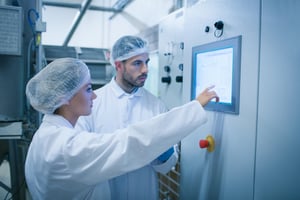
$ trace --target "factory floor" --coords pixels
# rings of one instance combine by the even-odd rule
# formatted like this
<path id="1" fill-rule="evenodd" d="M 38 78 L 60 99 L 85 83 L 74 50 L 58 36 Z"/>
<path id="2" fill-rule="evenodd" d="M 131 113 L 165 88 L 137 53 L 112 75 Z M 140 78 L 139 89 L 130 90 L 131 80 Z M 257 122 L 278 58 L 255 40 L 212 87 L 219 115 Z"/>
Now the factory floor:
<path id="1" fill-rule="evenodd" d="M 2 184 L 3 184 L 9 187 L 10 189 L 11 185 L 10 172 L 9 162 L 7 160 L 3 160 L 3 161 L 0 166 L 0 200 L 13 200 L 12 195 L 12 194 L 3 188 Z M 27 200 L 31 200 L 31 198 L 27 190 L 26 189 L 26 193 L 24 198 Z"/>

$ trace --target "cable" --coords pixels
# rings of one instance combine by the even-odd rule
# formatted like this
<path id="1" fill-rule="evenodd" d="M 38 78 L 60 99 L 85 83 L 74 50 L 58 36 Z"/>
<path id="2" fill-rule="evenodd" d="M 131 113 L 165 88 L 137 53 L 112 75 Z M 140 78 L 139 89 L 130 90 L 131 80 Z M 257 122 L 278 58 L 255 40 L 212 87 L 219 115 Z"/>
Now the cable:
<path id="1" fill-rule="evenodd" d="M 28 10 L 27 15 L 27 20 L 30 26 L 33 36 L 34 40 L 34 44 L 36 45 L 36 35 L 37 35 L 35 31 L 35 28 L 36 22 L 39 18 L 39 14 L 36 10 L 31 8 L 31 9 Z M 34 21 L 33 19 L 32 21 L 32 12 L 35 17 Z M 33 49 L 36 46 L 32 46 Z"/>
<path id="2" fill-rule="evenodd" d="M 222 36 L 223 34 L 223 29 L 216 29 L 214 32 L 214 36 L 218 38 Z M 218 32 L 218 33 L 217 34 L 217 32 Z"/>
<path id="3" fill-rule="evenodd" d="M 21 189 L 24 185 L 25 187 L 25 178 L 24 178 L 22 183 L 19 187 L 17 191 L 14 193 L 13 194 L 10 192 L 8 191 L 4 199 L 5 200 L 13 200 L 13 197 L 20 192 Z M 11 197 L 9 199 L 8 196 L 9 194 L 12 194 Z"/>
<path id="4" fill-rule="evenodd" d="M 26 189 L 26 183 L 25 174 L 22 174 L 22 182 L 14 192 L 15 193 L 11 193 L 13 192 L 11 187 L 10 191 L 8 191 L 4 199 L 2 200 L 13 200 L 16 195 L 21 191 L 23 187 Z M 25 142 L 23 145 L 25 144 L 27 147 L 28 149 L 28 144 L 30 144 L 30 141 L 25 139 L 21 139 L 23 140 L 19 140 Z M 27 151 L 26 150 L 24 158 L 25 157 L 27 156 Z M 24 167 L 25 165 L 25 159 L 23 163 L 22 161 Z M 9 194 L 11 194 L 10 198 L 9 195 Z M 21 145 L 20 142 L 19 145 Z"/>
<path id="5" fill-rule="evenodd" d="M 39 18 L 39 14 L 36 10 L 31 8 L 31 9 L 28 10 L 27 15 L 27 19 L 31 28 L 31 29 L 34 35 L 35 30 L 34 29 L 35 23 Z M 31 13 L 34 13 L 36 19 L 33 21 L 31 18 Z"/>

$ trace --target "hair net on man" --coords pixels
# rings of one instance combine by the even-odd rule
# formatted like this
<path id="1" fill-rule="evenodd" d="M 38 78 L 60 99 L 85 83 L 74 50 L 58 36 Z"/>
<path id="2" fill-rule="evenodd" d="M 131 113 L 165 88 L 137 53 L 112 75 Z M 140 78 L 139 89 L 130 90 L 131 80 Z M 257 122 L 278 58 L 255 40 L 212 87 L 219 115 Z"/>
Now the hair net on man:
<path id="1" fill-rule="evenodd" d="M 42 113 L 47 114 L 52 114 L 60 106 L 65 104 L 81 89 L 83 85 L 87 84 L 90 80 L 90 73 L 88 68 L 85 63 L 77 59 L 71 58 L 61 58 L 55 60 L 49 64 L 38 73 L 32 78 L 28 81 L 26 88 L 26 95 L 29 101 L 33 108 Z"/>
<path id="2" fill-rule="evenodd" d="M 139 37 L 133 36 L 123 36 L 115 42 L 114 46 L 113 44 L 110 60 L 112 65 L 115 66 L 115 62 L 118 61 L 123 61 L 135 56 L 138 55 L 149 52 L 147 44 L 147 42 Z"/>

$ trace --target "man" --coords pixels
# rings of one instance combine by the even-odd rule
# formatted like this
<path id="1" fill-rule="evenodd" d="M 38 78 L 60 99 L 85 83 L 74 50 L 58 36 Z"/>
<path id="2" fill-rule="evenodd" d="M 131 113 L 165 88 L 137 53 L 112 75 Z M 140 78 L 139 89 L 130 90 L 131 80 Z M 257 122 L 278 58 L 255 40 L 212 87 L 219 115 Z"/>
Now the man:
<path id="1" fill-rule="evenodd" d="M 77 124 L 78 128 L 94 132 L 107 133 L 123 128 L 140 121 L 146 120 L 167 110 L 165 106 L 162 102 L 143 87 L 147 77 L 148 71 L 149 53 L 146 41 L 138 37 L 132 36 L 125 36 L 117 40 L 112 49 L 111 56 L 111 64 L 116 68 L 116 75 L 107 85 L 95 91 L 98 97 L 94 102 L 94 106 L 92 111 L 92 115 L 80 118 Z M 176 164 L 178 156 L 176 152 L 172 146 L 169 150 L 147 165 L 139 169 L 110 180 L 110 187 L 113 200 L 136 200 L 134 199 L 153 200 L 158 199 L 158 183 L 157 172 L 166 173 Z M 162 124 L 160 128 L 163 129 L 169 124 Z M 103 113 L 108 113 L 104 117 Z M 136 147 L 138 152 L 140 147 Z M 157 130 L 153 129 L 154 133 Z"/>

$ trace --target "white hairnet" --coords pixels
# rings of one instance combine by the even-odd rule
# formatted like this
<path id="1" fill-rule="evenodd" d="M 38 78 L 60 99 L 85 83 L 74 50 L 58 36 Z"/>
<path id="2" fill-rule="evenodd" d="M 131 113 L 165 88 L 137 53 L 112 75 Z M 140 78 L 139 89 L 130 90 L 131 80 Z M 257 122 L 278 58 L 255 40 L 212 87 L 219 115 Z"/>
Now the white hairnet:
<path id="1" fill-rule="evenodd" d="M 28 98 L 31 105 L 38 111 L 45 114 L 52 114 L 57 108 L 66 103 L 81 89 L 83 85 L 84 85 L 90 81 L 90 73 L 88 68 L 85 63 L 77 59 L 71 58 L 61 58 L 55 60 L 49 64 L 38 73 L 32 78 L 28 81 L 26 88 L 26 95 Z"/>
<path id="2" fill-rule="evenodd" d="M 138 37 L 134 36 L 124 36 L 117 40 L 113 46 L 110 59 L 112 65 L 115 66 L 115 61 L 123 61 L 140 54 L 147 53 L 149 52 L 148 48 L 147 43 L 146 41 Z"/>

